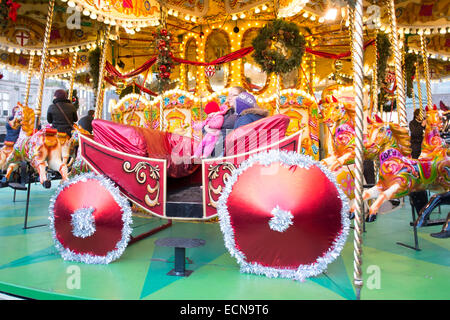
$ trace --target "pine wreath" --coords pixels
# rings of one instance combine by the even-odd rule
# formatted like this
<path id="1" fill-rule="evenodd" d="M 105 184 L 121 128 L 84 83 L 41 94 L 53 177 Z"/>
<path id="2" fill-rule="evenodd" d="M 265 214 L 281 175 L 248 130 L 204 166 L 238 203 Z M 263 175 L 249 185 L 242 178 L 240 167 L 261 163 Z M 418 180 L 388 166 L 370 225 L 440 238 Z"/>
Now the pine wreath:
<path id="1" fill-rule="evenodd" d="M 268 74 L 272 73 L 279 74 L 288 73 L 301 64 L 303 55 L 305 51 L 305 42 L 304 37 L 300 35 L 298 26 L 294 23 L 285 21 L 280 19 L 276 19 L 267 24 L 260 30 L 258 35 L 253 39 L 252 43 L 254 50 L 253 57 L 256 63 L 260 66 L 262 70 Z"/>

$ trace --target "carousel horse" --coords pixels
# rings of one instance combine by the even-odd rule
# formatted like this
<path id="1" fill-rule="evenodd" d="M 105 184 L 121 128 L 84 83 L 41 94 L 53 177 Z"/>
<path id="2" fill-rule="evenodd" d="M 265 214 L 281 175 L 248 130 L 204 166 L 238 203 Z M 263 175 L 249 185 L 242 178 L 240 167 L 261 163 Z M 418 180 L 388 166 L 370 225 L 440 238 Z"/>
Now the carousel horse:
<path id="1" fill-rule="evenodd" d="M 8 158 L 13 151 L 13 149 L 15 142 L 11 141 L 5 141 L 3 146 L 0 150 L 0 171 L 5 171 L 6 169 L 6 162 Z M 18 128 L 19 125 L 16 120 L 13 119 L 11 122 L 13 123 L 14 128 Z M 16 110 L 23 105 L 19 101 L 15 108 L 14 109 Z"/>
<path id="2" fill-rule="evenodd" d="M 8 158 L 11 154 L 13 152 L 14 142 L 9 141 L 5 141 L 4 145 L 0 150 L 0 171 L 2 171 L 6 170 L 6 169 L 5 165 Z"/>
<path id="3" fill-rule="evenodd" d="M 440 132 L 443 128 L 443 123 L 436 105 L 434 105 L 433 108 L 426 107 L 426 126 L 424 134 L 424 138 L 422 143 L 421 152 L 420 158 L 425 158 L 444 157 L 450 155 L 450 150 L 447 145 L 444 139 L 440 136 Z"/>
<path id="4" fill-rule="evenodd" d="M 51 184 L 46 175 L 47 167 L 60 173 L 63 181 L 67 180 L 68 169 L 64 159 L 68 159 L 69 151 L 69 136 L 65 133 L 61 133 L 50 127 L 44 128 L 36 132 L 34 126 L 35 117 L 34 110 L 26 106 L 20 105 L 13 120 L 15 129 L 19 123 L 21 126 L 21 130 L 12 152 L 6 161 L 7 171 L 3 182 L 8 181 L 12 173 L 18 169 L 20 162 L 25 161 L 29 163 L 36 171 L 39 175 L 40 182 L 44 187 L 49 188 Z"/>
<path id="5" fill-rule="evenodd" d="M 354 118 L 355 114 L 354 107 L 349 103 L 339 103 L 337 99 L 332 96 L 328 96 L 320 105 L 321 109 L 321 118 L 323 122 L 329 129 L 328 131 L 332 144 L 333 151 L 331 155 L 321 161 L 322 164 L 332 171 L 335 176 L 338 183 L 349 199 L 354 199 L 354 190 L 355 186 L 354 179 L 354 155 L 353 157 L 355 147 L 354 142 L 355 131 L 354 130 Z"/>
<path id="6" fill-rule="evenodd" d="M 72 135 L 69 141 L 69 153 L 70 159 L 65 160 L 69 169 L 68 177 L 71 178 L 79 174 L 88 172 L 90 171 L 87 165 L 81 156 L 81 150 L 79 147 L 79 135 L 82 134 L 87 136 L 92 137 L 91 133 L 85 130 L 80 126 L 73 124 L 74 130 L 72 131 Z"/>
<path id="7" fill-rule="evenodd" d="M 327 97 L 321 108 L 322 118 L 323 123 L 328 127 L 333 143 L 333 154 L 321 161 L 326 166 L 332 171 L 334 171 L 341 166 L 346 164 L 350 164 L 354 162 L 355 154 L 355 131 L 354 127 L 355 111 L 354 105 L 347 103 L 341 103 L 334 97 Z"/>
<path id="8" fill-rule="evenodd" d="M 372 157 L 379 155 L 380 164 L 379 175 L 379 181 L 375 186 L 364 192 L 363 196 L 363 200 L 376 199 L 370 207 L 368 221 L 375 221 L 377 213 L 382 204 L 386 201 L 406 196 L 411 192 L 430 190 L 434 190 L 440 192 L 444 192 L 450 190 L 450 160 L 448 156 L 434 156 L 434 158 L 422 158 L 418 160 L 410 157 L 411 152 L 408 131 L 397 124 L 389 123 L 384 123 L 380 118 L 376 117 L 376 122 L 369 121 L 368 133 L 365 144 L 366 153 Z M 353 205 L 351 211 L 354 211 L 355 207 Z"/>

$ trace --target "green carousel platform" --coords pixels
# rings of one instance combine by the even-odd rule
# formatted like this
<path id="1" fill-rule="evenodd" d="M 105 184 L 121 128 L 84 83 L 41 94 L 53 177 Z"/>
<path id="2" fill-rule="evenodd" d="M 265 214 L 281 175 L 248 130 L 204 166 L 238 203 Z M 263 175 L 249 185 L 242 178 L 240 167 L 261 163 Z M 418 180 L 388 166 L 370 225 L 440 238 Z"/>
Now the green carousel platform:
<path id="1" fill-rule="evenodd" d="M 9 188 L 0 189 L 0 292 L 32 299 L 96 299 L 215 300 L 313 300 L 319 299 L 351 300 L 356 298 L 352 282 L 353 268 L 353 231 L 351 231 L 341 256 L 329 266 L 326 273 L 302 282 L 240 273 L 238 264 L 226 250 L 218 223 L 174 222 L 171 227 L 128 246 L 123 255 L 117 260 L 108 265 L 89 265 L 64 261 L 55 248 L 48 225 L 48 212 L 49 200 L 54 193 L 58 182 L 54 180 L 52 189 L 47 190 L 36 184 L 32 184 L 28 226 L 47 224 L 42 227 L 24 229 L 24 223 L 26 192 L 20 191 L 13 203 L 13 190 Z M 363 269 L 365 286 L 362 290 L 361 299 L 413 300 L 418 299 L 450 299 L 450 239 L 435 239 L 428 234 L 440 231 L 442 225 L 420 228 L 418 234 L 420 252 L 396 244 L 400 242 L 414 245 L 412 228 L 409 224 L 411 217 L 411 208 L 407 202 L 403 208 L 379 217 L 374 223 L 366 224 L 366 232 L 363 237 Z M 194 271 L 189 277 L 179 277 L 166 275 L 174 266 L 174 253 L 172 248 L 155 246 L 155 240 L 166 237 L 198 238 L 207 241 L 204 246 L 187 250 L 186 269 Z M 139 234 L 167 222 L 156 218 L 135 218 L 133 220 L 133 234 Z M 445 218 L 449 208 L 442 207 L 442 213 L 433 213 L 431 219 Z"/>

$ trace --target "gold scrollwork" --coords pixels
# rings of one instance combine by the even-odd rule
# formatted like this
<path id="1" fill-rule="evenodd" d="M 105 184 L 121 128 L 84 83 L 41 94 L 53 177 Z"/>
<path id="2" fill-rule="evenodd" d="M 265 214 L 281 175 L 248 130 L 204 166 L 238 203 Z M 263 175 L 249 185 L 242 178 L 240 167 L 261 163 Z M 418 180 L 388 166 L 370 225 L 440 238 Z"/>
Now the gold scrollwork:
<path id="1" fill-rule="evenodd" d="M 154 207 L 161 204 L 159 203 L 160 187 L 160 170 L 159 166 L 153 166 L 148 163 L 144 162 L 140 162 L 136 164 L 133 168 L 129 161 L 125 161 L 123 164 L 123 170 L 127 173 L 136 173 L 135 178 L 136 176 L 136 181 L 140 184 L 146 183 L 147 179 L 147 173 L 145 169 L 149 168 L 149 175 L 150 179 L 155 180 L 157 184 L 152 188 L 148 183 L 146 187 L 149 194 L 145 194 L 144 200 L 146 204 L 150 207 Z M 156 193 L 155 197 L 152 199 L 149 195 L 153 195 Z"/>
<path id="2" fill-rule="evenodd" d="M 215 165 L 208 168 L 208 192 L 209 202 L 207 205 L 217 209 L 217 202 L 219 201 L 214 200 L 213 195 L 220 195 L 223 189 L 223 187 L 228 180 L 236 169 L 237 168 L 233 164 L 228 162 L 226 162 L 219 164 Z M 219 183 L 216 189 L 213 185 L 213 181 L 219 178 L 221 169 L 222 168 L 229 171 L 224 173 L 222 177 L 222 183 Z"/>

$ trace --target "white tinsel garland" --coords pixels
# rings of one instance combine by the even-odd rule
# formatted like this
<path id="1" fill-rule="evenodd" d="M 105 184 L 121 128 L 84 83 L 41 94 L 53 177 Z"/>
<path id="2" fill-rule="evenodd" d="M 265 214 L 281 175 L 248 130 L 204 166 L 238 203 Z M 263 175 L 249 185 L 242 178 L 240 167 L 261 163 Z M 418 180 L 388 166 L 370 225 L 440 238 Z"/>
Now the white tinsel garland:
<path id="1" fill-rule="evenodd" d="M 227 181 L 218 202 L 218 213 L 221 230 L 224 236 L 225 245 L 232 256 L 236 258 L 241 267 L 241 272 L 262 275 L 272 278 L 286 278 L 303 281 L 307 278 L 319 275 L 326 270 L 327 266 L 339 256 L 345 244 L 349 231 L 350 225 L 350 221 L 348 217 L 349 207 L 349 203 L 348 199 L 339 186 L 334 175 L 325 167 L 310 157 L 293 152 L 289 152 L 277 150 L 271 150 L 253 155 L 243 162 Z M 336 187 L 339 194 L 338 198 L 342 201 L 341 218 L 342 230 L 326 253 L 317 259 L 315 263 L 298 266 L 297 270 L 285 268 L 276 268 L 263 266 L 257 263 L 247 263 L 245 254 L 237 248 L 234 233 L 227 206 L 227 201 L 234 185 L 237 181 L 239 176 L 249 168 L 258 163 L 267 166 L 275 162 L 279 162 L 287 166 L 295 165 L 299 167 L 307 169 L 314 165 L 318 167 Z M 286 227 L 289 220 L 285 210 L 282 216 L 284 217 L 277 222 L 283 220 L 282 224 L 277 224 L 276 228 Z M 280 214 L 276 207 L 271 214 Z"/>
<path id="2" fill-rule="evenodd" d="M 120 194 L 119 190 L 109 179 L 91 172 L 77 176 L 72 179 L 61 184 L 58 188 L 55 194 L 50 200 L 49 213 L 50 227 L 55 246 L 64 260 L 81 262 L 89 264 L 107 264 L 119 258 L 127 247 L 131 235 L 132 213 L 128 200 Z M 74 184 L 81 182 L 86 182 L 91 179 L 98 180 L 102 186 L 106 188 L 111 194 L 114 200 L 121 208 L 123 225 L 122 232 L 122 237 L 114 249 L 110 251 L 104 256 L 89 254 L 88 253 L 82 254 L 76 253 L 69 248 L 64 247 L 57 238 L 56 233 L 55 226 L 54 207 L 60 193 L 67 188 Z M 96 226 L 89 226 L 90 219 L 86 217 L 88 211 L 92 214 L 92 208 L 81 207 L 72 214 L 72 219 L 71 224 L 74 230 L 81 235 L 86 235 Z"/>

